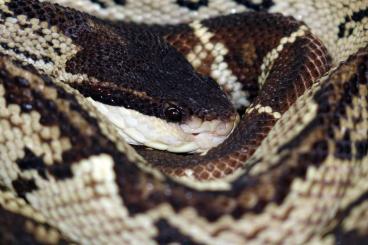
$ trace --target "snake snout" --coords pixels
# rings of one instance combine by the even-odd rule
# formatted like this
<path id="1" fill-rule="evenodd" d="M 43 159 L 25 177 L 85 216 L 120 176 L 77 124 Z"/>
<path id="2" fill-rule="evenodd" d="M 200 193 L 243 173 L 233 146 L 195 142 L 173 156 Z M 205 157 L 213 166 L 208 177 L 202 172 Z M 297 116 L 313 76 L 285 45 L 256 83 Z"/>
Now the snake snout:
<path id="1" fill-rule="evenodd" d="M 217 119 L 208 121 L 200 119 L 196 117 L 192 117 L 189 121 L 185 123 L 180 125 L 181 128 L 185 134 L 190 134 L 192 139 L 195 143 L 198 148 L 194 152 L 202 153 L 206 152 L 212 148 L 217 146 L 223 142 L 233 131 L 239 121 L 239 115 L 235 114 L 226 120 Z"/>

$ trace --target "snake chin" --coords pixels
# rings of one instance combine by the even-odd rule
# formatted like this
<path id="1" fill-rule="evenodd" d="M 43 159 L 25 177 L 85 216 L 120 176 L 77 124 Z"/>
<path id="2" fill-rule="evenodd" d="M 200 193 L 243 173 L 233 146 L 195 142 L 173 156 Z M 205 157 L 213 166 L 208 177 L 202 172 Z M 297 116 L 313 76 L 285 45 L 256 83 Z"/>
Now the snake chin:
<path id="1" fill-rule="evenodd" d="M 192 117 L 185 123 L 179 125 L 183 132 L 188 135 L 192 136 L 193 140 L 199 148 L 196 152 L 203 155 L 207 153 L 211 149 L 221 144 L 233 131 L 239 121 L 239 115 L 235 115 L 227 121 L 217 120 L 205 121 L 201 119 L 196 117 Z"/>
<path id="2" fill-rule="evenodd" d="M 206 121 L 194 116 L 191 117 L 183 123 L 180 124 L 166 121 L 156 117 L 145 115 L 137 111 L 119 106 L 113 106 L 101 103 L 89 98 L 89 100 L 97 109 L 101 113 L 116 127 L 119 133 L 127 143 L 134 145 L 143 145 L 150 148 L 178 153 L 195 153 L 206 154 L 210 149 L 219 145 L 231 134 L 239 121 L 239 115 L 231 116 L 227 121 L 217 120 Z"/>

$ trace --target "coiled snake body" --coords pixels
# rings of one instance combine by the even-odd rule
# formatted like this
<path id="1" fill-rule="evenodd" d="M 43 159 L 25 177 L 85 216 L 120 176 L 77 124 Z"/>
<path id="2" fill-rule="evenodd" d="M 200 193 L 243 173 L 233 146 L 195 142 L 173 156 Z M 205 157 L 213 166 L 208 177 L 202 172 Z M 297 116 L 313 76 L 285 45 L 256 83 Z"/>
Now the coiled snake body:
<path id="1" fill-rule="evenodd" d="M 305 243 L 347 244 L 368 242 L 368 119 L 368 4 L 364 1 L 251 1 L 145 1 L 74 1 L 0 0 L 0 239 L 2 244 L 226 244 L 298 244 Z M 110 107 L 122 106 L 157 119 L 185 125 L 190 120 L 211 126 L 234 120 L 234 111 L 212 79 L 217 81 L 236 107 L 245 110 L 238 125 L 222 144 L 201 154 L 179 154 L 126 144 L 116 126 L 96 103 L 106 103 Z M 169 17 L 173 13 L 183 13 L 182 17 L 174 19 Z M 198 146 L 186 143 L 180 150 Z M 156 142 L 148 146 L 166 147 Z M 145 23 L 126 23 L 121 21 L 140 21 Z"/>

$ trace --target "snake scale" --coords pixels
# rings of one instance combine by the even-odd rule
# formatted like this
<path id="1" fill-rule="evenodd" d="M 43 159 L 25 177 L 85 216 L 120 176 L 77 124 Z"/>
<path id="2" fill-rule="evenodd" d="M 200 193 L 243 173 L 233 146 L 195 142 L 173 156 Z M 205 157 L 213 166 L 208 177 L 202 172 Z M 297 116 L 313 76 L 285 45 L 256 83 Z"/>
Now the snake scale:
<path id="1" fill-rule="evenodd" d="M 364 244 L 368 243 L 368 3 L 362 0 L 285 0 L 235 0 L 161 1 L 84 0 L 70 1 L 0 0 L 0 244 Z M 234 120 L 234 112 L 224 93 L 243 114 L 236 128 L 222 144 L 201 154 L 181 154 L 127 144 L 116 127 L 93 101 L 99 101 L 112 106 L 121 105 L 159 119 L 181 122 L 194 117 L 198 120 Z M 217 81 L 224 91 L 214 84 L 213 80 Z"/>

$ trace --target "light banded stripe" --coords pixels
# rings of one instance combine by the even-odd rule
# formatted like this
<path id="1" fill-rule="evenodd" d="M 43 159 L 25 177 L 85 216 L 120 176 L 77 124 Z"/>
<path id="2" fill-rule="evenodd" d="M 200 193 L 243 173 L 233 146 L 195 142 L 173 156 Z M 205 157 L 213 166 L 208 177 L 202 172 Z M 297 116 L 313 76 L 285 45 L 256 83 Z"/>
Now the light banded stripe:
<path id="1" fill-rule="evenodd" d="M 270 51 L 264 58 L 261 66 L 261 70 L 262 72 L 258 79 L 258 82 L 260 89 L 264 84 L 274 63 L 283 49 L 286 44 L 290 43 L 294 43 L 298 37 L 304 36 L 306 31 L 308 30 L 308 26 L 303 25 L 299 27 L 297 31 L 293 32 L 290 36 L 281 38 L 278 46 Z"/>
<path id="2" fill-rule="evenodd" d="M 230 51 L 223 45 L 225 44 L 218 42 L 214 43 L 209 40 L 216 34 L 210 32 L 207 27 L 201 24 L 200 21 L 196 21 L 189 24 L 193 29 L 194 33 L 199 39 L 203 48 L 199 48 L 201 45 L 197 45 L 192 53 L 188 54 L 188 59 L 194 67 L 198 67 L 200 63 L 207 56 L 201 54 L 206 50 L 214 57 L 214 61 L 211 66 L 211 75 L 219 84 L 223 88 L 230 93 L 231 99 L 233 103 L 236 107 L 249 106 L 249 102 L 247 98 L 249 95 L 248 93 L 242 90 L 242 84 L 238 82 L 236 77 L 229 68 L 227 64 L 224 60 L 225 56 Z M 199 57 L 196 60 L 195 57 Z"/>
<path id="3" fill-rule="evenodd" d="M 248 114 L 254 111 L 255 110 L 259 113 L 266 113 L 273 116 L 276 120 L 277 119 L 281 118 L 281 113 L 273 110 L 270 106 L 262 106 L 261 104 L 257 104 L 257 105 L 253 107 L 253 106 L 248 109 L 246 113 L 248 113 Z"/>

